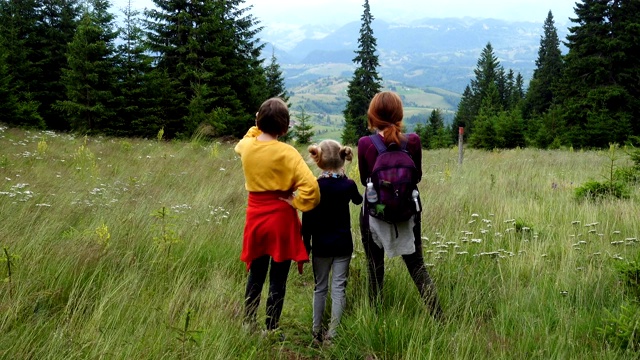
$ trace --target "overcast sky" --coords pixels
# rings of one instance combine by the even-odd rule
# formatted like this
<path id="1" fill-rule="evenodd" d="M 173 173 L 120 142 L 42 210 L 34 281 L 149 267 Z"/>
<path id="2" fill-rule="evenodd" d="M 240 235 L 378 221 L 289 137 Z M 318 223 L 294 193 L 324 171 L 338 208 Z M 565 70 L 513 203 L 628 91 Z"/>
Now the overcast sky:
<path id="1" fill-rule="evenodd" d="M 375 18 L 401 22 L 423 18 L 468 17 L 492 18 L 515 21 L 530 21 L 543 23 L 550 9 L 553 14 L 556 24 L 564 24 L 569 22 L 567 18 L 575 16 L 573 9 L 576 1 L 571 0 L 414 0 L 369 0 L 371 12 Z M 359 21 L 363 11 L 364 0 L 245 0 L 245 6 L 253 5 L 252 14 L 260 20 L 263 26 L 290 24 L 299 25 L 307 23 L 316 24 L 332 24 L 341 25 L 353 21 Z M 149 0 L 132 0 L 133 7 L 140 9 L 153 6 L 153 2 Z M 124 8 L 129 0 L 112 0 L 116 9 Z"/>

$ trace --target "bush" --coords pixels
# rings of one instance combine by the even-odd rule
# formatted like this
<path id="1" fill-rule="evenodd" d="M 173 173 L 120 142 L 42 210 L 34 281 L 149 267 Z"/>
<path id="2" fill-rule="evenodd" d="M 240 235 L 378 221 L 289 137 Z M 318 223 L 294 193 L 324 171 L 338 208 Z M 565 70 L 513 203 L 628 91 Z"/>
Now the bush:
<path id="1" fill-rule="evenodd" d="M 604 337 L 608 343 L 623 349 L 627 349 L 633 351 L 640 350 L 640 255 L 638 255 L 635 260 L 616 263 L 616 268 L 621 278 L 621 282 L 634 298 L 628 303 L 623 305 L 614 313 L 606 310 L 606 317 L 603 321 L 605 326 L 597 329 Z"/>
<path id="2" fill-rule="evenodd" d="M 634 261 L 624 262 L 618 263 L 617 268 L 618 271 L 622 277 L 622 282 L 627 288 L 636 298 L 640 302 L 640 254 L 638 260 Z"/>
<path id="3" fill-rule="evenodd" d="M 524 220 L 520 218 L 519 218 L 515 220 L 514 226 L 517 232 L 528 231 L 533 232 L 532 228 L 533 227 Z"/>
<path id="4" fill-rule="evenodd" d="M 633 302 L 627 305 L 622 305 L 619 310 L 613 313 L 605 309 L 607 316 L 604 320 L 604 326 L 601 328 L 597 328 L 597 331 L 604 336 L 605 340 L 610 344 L 619 348 L 632 351 L 637 350 L 640 346 L 640 307 L 637 302 Z"/>
<path id="5" fill-rule="evenodd" d="M 578 200 L 588 199 L 591 200 L 597 200 L 612 197 L 620 199 L 625 199 L 630 197 L 630 192 L 625 183 L 617 182 L 613 182 L 609 181 L 603 182 L 594 181 L 592 180 L 575 189 L 575 195 Z"/>
<path id="6" fill-rule="evenodd" d="M 614 176 L 617 180 L 632 184 L 636 184 L 640 183 L 640 169 L 633 167 L 625 167 L 621 168 L 617 168 L 614 173 Z"/>

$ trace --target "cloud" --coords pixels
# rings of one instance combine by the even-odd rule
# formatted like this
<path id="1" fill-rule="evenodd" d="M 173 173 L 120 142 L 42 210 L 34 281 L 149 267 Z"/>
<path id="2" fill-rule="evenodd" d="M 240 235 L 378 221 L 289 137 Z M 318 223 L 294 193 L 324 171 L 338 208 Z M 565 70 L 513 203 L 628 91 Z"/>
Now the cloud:
<path id="1" fill-rule="evenodd" d="M 569 1 L 547 0 L 451 0 L 444 1 L 406 0 L 370 0 L 369 3 L 373 16 L 378 19 L 398 21 L 409 21 L 424 18 L 465 17 L 479 17 L 518 21 L 533 21 L 543 23 L 550 9 L 553 13 L 557 22 L 566 22 L 568 17 L 573 15 L 573 2 Z M 359 21 L 363 11 L 364 0 L 317 0 L 311 1 L 289 0 L 246 0 L 245 5 L 253 5 L 253 14 L 265 23 L 276 22 L 284 22 L 301 24 L 308 23 L 316 24 L 355 21 Z"/>
<path id="2" fill-rule="evenodd" d="M 556 0 L 439 0 L 369 0 L 372 15 L 377 19 L 392 21 L 410 21 L 422 18 L 467 17 L 493 18 L 516 21 L 533 21 L 543 23 L 550 9 L 557 23 L 568 23 L 568 18 L 574 16 L 573 7 L 576 1 Z M 330 24 L 341 25 L 353 21 L 359 21 L 363 11 L 364 0 L 245 0 L 244 7 L 254 6 L 251 12 L 264 26 L 274 26 L 278 23 L 302 25 L 309 24 Z M 133 7 L 139 9 L 154 7 L 153 0 L 138 0 L 133 3 Z M 129 0 L 113 0 L 114 9 L 118 11 L 127 6 Z"/>

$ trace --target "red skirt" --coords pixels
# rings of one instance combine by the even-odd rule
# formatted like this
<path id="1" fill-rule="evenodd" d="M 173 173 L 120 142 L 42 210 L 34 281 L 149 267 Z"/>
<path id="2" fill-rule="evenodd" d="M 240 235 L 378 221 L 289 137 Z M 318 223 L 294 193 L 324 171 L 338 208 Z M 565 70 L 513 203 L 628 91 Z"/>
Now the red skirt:
<path id="1" fill-rule="evenodd" d="M 248 271 L 252 261 L 257 258 L 268 254 L 277 262 L 292 260 L 298 263 L 298 269 L 301 273 L 303 263 L 310 261 L 304 245 L 301 233 L 301 223 L 296 209 L 280 198 L 287 198 L 290 193 L 275 192 L 250 192 L 248 198 L 248 204 L 244 231 L 242 252 L 240 259 L 247 264 Z"/>

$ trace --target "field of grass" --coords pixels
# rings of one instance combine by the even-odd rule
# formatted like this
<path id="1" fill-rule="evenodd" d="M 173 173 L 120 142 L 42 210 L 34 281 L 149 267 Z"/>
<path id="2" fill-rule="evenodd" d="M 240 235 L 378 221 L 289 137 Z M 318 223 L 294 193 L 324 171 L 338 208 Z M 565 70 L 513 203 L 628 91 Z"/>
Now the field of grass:
<path id="1" fill-rule="evenodd" d="M 432 88 L 427 89 L 427 90 L 413 87 L 409 87 L 399 84 L 393 87 L 394 91 L 403 97 L 403 103 L 408 106 L 422 108 L 424 113 L 426 107 L 428 109 L 427 113 L 430 113 L 432 109 L 436 109 L 451 110 L 452 104 L 448 103 L 442 94 L 443 90 L 438 91 Z"/>
<path id="2" fill-rule="evenodd" d="M 353 234 L 356 246 L 347 293 L 348 303 L 338 337 L 331 347 L 311 347 L 313 276 L 309 264 L 301 276 L 292 268 L 281 323 L 285 342 L 244 331 L 241 325 L 246 269 L 239 259 L 247 196 L 240 163 L 231 143 L 173 142 L 132 139 L 88 138 L 48 132 L 27 132 L 0 126 L 0 280 L 0 359 L 638 359 L 639 349 L 625 349 L 598 330 L 636 304 L 617 267 L 639 259 L 640 205 L 637 185 L 627 200 L 575 201 L 573 189 L 591 179 L 601 180 L 610 163 L 605 151 L 548 151 L 529 149 L 492 152 L 467 150 L 462 166 L 457 165 L 457 149 L 424 152 L 422 181 L 424 254 L 446 315 L 444 322 L 435 322 L 427 314 L 400 258 L 388 259 L 383 302 L 372 309 L 366 298 L 366 267 L 357 227 L 358 208 L 352 207 Z M 350 176 L 357 177 L 357 163 L 346 167 Z M 264 295 L 259 314 L 264 317 Z M 627 164 L 623 156 L 617 164 Z"/>

